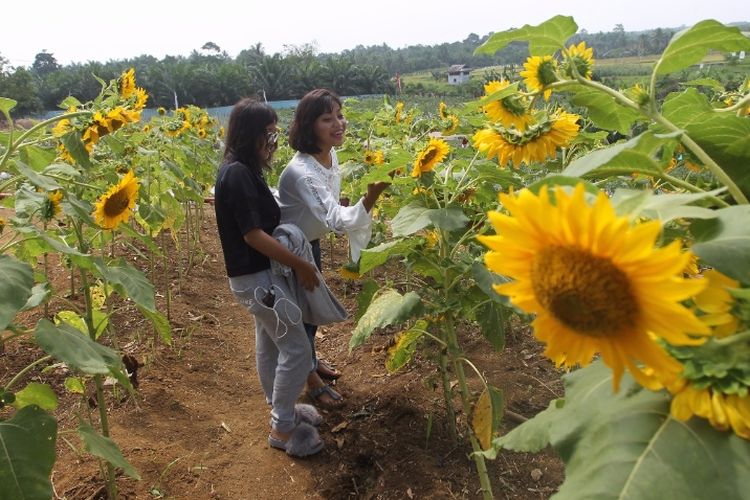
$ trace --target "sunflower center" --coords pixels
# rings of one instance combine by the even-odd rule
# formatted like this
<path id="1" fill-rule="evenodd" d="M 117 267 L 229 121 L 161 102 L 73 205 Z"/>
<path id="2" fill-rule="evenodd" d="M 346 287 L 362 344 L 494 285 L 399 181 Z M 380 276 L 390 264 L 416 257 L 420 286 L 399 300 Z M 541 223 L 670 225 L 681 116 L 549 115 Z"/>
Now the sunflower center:
<path id="1" fill-rule="evenodd" d="M 127 208 L 130 201 L 126 191 L 121 189 L 110 196 L 106 201 L 103 208 L 104 212 L 107 217 L 116 217 L 123 213 Z"/>
<path id="2" fill-rule="evenodd" d="M 584 335 L 595 337 L 613 336 L 635 325 L 639 310 L 638 305 L 632 293 L 629 278 L 609 259 L 595 256 L 583 249 L 561 246 L 551 246 L 541 251 L 534 260 L 531 271 L 531 280 L 536 298 L 554 317 L 570 328 Z"/>
<path id="3" fill-rule="evenodd" d="M 433 148 L 432 148 L 425 152 L 423 158 L 422 156 L 421 164 L 424 165 L 429 164 L 437 154 L 437 149 Z"/>

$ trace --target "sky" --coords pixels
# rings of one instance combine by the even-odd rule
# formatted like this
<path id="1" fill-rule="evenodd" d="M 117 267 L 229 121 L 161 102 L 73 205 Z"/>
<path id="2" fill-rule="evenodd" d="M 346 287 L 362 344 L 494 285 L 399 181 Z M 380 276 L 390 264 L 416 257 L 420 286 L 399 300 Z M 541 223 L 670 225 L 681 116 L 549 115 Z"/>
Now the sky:
<path id="1" fill-rule="evenodd" d="M 147 54 L 160 59 L 167 55 L 186 56 L 211 41 L 234 58 L 240 51 L 261 43 L 266 54 L 283 53 L 286 48 L 313 43 L 321 53 L 339 52 L 356 47 L 386 44 L 393 49 L 414 45 L 431 45 L 461 41 L 472 33 L 480 36 L 529 24 L 536 25 L 558 14 L 573 16 L 579 28 L 591 33 L 612 31 L 616 24 L 622 24 L 626 31 L 689 26 L 709 17 L 724 23 L 750 21 L 750 4 L 745 0 L 520 0 L 513 2 L 498 0 L 351 0 L 347 1 L 277 0 L 203 0 L 130 0 L 123 2 L 62 0 L 16 0 L 3 3 L 0 36 L 0 54 L 14 67 L 32 65 L 36 54 L 46 50 L 62 65 L 92 61 L 120 60 Z"/>

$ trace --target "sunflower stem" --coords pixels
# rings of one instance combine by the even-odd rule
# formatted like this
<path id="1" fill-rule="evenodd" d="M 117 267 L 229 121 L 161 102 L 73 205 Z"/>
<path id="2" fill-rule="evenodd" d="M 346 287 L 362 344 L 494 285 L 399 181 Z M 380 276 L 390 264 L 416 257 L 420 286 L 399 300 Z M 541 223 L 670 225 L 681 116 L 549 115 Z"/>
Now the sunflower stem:
<path id="1" fill-rule="evenodd" d="M 448 317 L 444 325 L 446 336 L 449 346 L 447 350 L 452 362 L 453 368 L 458 380 L 459 388 L 464 414 L 467 420 L 467 431 L 473 452 L 472 455 L 479 478 L 483 499 L 488 500 L 493 498 L 492 489 L 484 457 L 481 453 L 482 449 L 468 421 L 471 411 L 471 394 L 467 383 L 463 365 L 466 358 L 460 354 L 460 349 L 458 345 L 457 338 L 452 317 Z M 486 388 L 486 384 L 482 376 L 477 372 Z"/>
<path id="2" fill-rule="evenodd" d="M 748 341 L 750 341 L 750 329 L 724 338 L 718 339 L 714 339 L 714 342 L 721 345 L 731 345 Z"/>

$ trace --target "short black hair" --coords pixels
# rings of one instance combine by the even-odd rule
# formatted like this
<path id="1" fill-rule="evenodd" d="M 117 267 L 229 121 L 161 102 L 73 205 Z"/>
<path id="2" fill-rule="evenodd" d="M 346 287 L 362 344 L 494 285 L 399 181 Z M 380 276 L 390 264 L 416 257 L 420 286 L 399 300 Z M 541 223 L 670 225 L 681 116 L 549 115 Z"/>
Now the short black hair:
<path id="1" fill-rule="evenodd" d="M 314 89 L 303 96 L 297 105 L 293 120 L 289 130 L 289 144 L 295 150 L 303 153 L 312 154 L 318 153 L 322 150 L 317 146 L 317 138 L 314 131 L 314 123 L 322 114 L 332 112 L 335 104 L 342 108 L 342 103 L 340 97 L 333 92 L 327 89 Z"/>
<path id="2" fill-rule="evenodd" d="M 277 112 L 269 105 L 252 98 L 244 98 L 235 104 L 230 114 L 227 129 L 224 157 L 225 162 L 237 161 L 259 172 L 264 168 L 271 168 L 260 154 L 260 149 L 266 139 L 266 131 L 268 126 L 278 122 Z"/>

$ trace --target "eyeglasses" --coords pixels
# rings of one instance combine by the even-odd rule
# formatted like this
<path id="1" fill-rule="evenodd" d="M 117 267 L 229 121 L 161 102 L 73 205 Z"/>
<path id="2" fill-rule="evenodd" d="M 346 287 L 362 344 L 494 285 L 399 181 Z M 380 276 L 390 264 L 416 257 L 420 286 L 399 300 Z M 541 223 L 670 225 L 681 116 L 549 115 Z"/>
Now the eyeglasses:
<path id="1" fill-rule="evenodd" d="M 273 132 L 266 132 L 266 138 L 267 148 L 271 151 L 275 151 L 278 146 L 278 140 L 279 134 L 278 130 Z"/>

